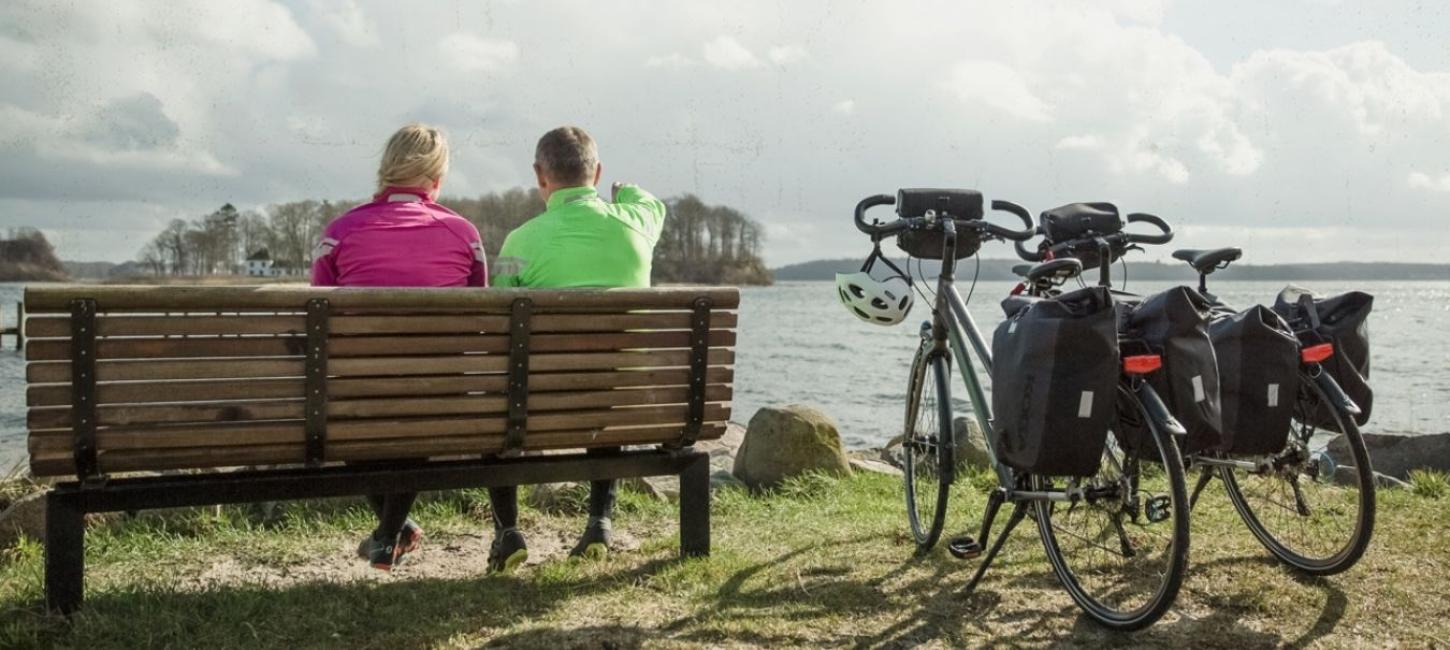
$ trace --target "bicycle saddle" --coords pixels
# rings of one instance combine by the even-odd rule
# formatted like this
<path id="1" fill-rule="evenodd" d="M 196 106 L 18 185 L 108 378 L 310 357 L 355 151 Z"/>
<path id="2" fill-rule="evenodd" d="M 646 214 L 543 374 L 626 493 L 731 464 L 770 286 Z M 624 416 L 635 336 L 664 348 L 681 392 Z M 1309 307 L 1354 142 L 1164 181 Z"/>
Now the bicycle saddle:
<path id="1" fill-rule="evenodd" d="M 1083 265 L 1080 260 L 1073 258 L 1060 258 L 1032 265 L 1028 264 L 1015 265 L 1012 269 L 1013 273 L 1024 278 L 1030 283 L 1036 283 L 1044 279 L 1063 280 L 1075 277 L 1083 271 Z"/>
<path id="2" fill-rule="evenodd" d="M 1208 274 L 1240 258 L 1243 250 L 1235 247 L 1224 248 L 1203 250 L 1197 249 L 1182 249 L 1173 252 L 1172 257 L 1186 262 L 1201 274 Z"/>

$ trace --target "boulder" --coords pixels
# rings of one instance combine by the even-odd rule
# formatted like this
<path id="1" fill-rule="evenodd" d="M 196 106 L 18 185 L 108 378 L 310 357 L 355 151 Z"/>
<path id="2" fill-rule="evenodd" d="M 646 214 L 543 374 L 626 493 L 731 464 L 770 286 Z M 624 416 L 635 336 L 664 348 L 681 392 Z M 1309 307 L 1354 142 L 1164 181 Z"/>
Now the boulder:
<path id="1" fill-rule="evenodd" d="M 44 541 L 45 536 L 46 508 L 45 494 L 37 492 L 20 497 L 0 514 L 0 549 L 12 547 L 22 536 Z"/>
<path id="2" fill-rule="evenodd" d="M 976 420 L 970 416 L 959 416 L 954 419 L 954 452 L 959 467 L 987 469 L 992 466 L 991 456 L 985 444 L 984 437 Z M 899 468 L 905 467 L 905 452 L 902 446 L 904 436 L 898 436 L 890 441 L 880 453 L 881 460 Z"/>
<path id="3" fill-rule="evenodd" d="M 1427 434 L 1367 433 L 1363 437 L 1376 473 L 1402 480 L 1407 479 L 1410 469 L 1431 469 L 1450 473 L 1450 433 Z M 1328 444 L 1327 449 L 1333 459 L 1341 465 L 1352 464 L 1351 455 L 1343 436 L 1337 436 Z"/>
<path id="4" fill-rule="evenodd" d="M 579 514 L 587 511 L 589 488 L 588 483 L 570 482 L 548 483 L 521 487 L 523 502 L 534 509 L 551 514 Z"/>
<path id="5" fill-rule="evenodd" d="M 788 478 L 814 471 L 848 476 L 852 470 L 843 450 L 839 432 L 833 420 L 819 409 L 807 405 L 794 404 L 760 409 L 751 419 L 735 460 L 733 474 L 752 489 L 770 488 Z"/>

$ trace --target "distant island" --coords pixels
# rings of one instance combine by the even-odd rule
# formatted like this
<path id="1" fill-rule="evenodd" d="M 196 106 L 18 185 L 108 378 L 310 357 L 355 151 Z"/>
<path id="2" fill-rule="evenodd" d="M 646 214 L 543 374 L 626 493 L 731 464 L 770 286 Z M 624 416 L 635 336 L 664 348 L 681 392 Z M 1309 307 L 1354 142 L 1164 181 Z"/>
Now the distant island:
<path id="1" fill-rule="evenodd" d="M 1450 264 L 1434 264 L 1372 262 L 1340 262 L 1334 263 L 1280 264 L 1253 265 L 1237 263 L 1213 275 L 1214 280 L 1269 281 L 1382 280 L 1450 280 Z M 773 270 L 777 281 L 834 281 L 835 273 L 857 272 L 861 264 L 860 258 L 820 260 L 785 266 Z M 1188 282 L 1196 277 L 1184 263 L 1130 262 L 1126 265 L 1128 280 L 1177 281 Z M 1019 279 L 1010 269 L 1026 262 L 1009 259 L 982 259 L 978 278 L 983 281 L 1002 281 Z M 957 273 L 959 279 L 971 279 L 976 271 L 977 261 L 967 259 L 959 262 Z M 921 276 L 935 277 L 940 266 L 934 261 L 920 261 Z M 1115 266 L 1113 274 L 1121 280 L 1123 272 L 1120 266 Z M 917 260 L 912 260 L 910 271 L 914 274 L 918 272 Z M 905 259 L 893 259 L 897 264 L 905 268 Z"/>
<path id="2" fill-rule="evenodd" d="M 160 281 L 231 276 L 304 280 L 309 271 L 312 249 L 328 223 L 361 201 L 306 200 L 271 205 L 262 210 L 240 211 L 230 203 L 194 220 L 175 219 L 144 246 L 134 261 L 115 267 L 94 263 L 73 263 L 73 275 L 114 280 L 126 277 Z M 652 281 L 659 283 L 769 285 L 772 275 L 759 254 L 765 237 L 762 226 L 738 210 L 722 205 L 709 205 L 689 194 L 665 200 L 669 213 L 655 252 Z M 438 202 L 471 221 L 480 231 L 489 260 L 496 256 L 507 234 L 545 209 L 536 189 L 516 188 L 475 197 L 441 197 Z"/>
<path id="3" fill-rule="evenodd" d="M 52 246 L 40 231 L 32 228 L 13 229 L 0 240 L 0 282 L 35 281 L 64 281 L 69 279 L 63 264 L 57 257 Z"/>

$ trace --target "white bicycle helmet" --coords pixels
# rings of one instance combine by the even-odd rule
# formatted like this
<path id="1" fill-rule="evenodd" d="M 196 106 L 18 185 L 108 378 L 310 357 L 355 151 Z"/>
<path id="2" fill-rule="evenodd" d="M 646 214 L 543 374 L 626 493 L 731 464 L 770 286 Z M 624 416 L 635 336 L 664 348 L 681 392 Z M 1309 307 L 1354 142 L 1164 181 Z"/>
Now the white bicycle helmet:
<path id="1" fill-rule="evenodd" d="M 862 320 L 876 325 L 889 326 L 898 324 L 906 318 L 914 301 L 910 285 L 902 276 L 895 276 L 882 280 L 876 280 L 867 271 L 836 275 L 836 283 L 840 300 L 850 312 Z"/>
<path id="2" fill-rule="evenodd" d="M 878 243 L 865 261 L 860 272 L 836 275 L 836 284 L 840 301 L 851 313 L 866 322 L 883 326 L 897 325 L 906 318 L 913 304 L 914 299 L 909 277 L 887 258 L 882 255 Z M 896 273 L 884 280 L 877 280 L 869 274 L 878 258 Z"/>

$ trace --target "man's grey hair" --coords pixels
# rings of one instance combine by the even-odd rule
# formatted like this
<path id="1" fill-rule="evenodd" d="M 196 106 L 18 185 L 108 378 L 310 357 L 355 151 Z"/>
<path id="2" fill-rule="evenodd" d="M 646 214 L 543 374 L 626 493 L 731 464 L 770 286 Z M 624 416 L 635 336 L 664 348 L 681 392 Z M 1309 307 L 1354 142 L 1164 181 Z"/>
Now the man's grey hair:
<path id="1" fill-rule="evenodd" d="M 579 126 L 562 126 L 549 131 L 541 137 L 537 144 L 535 161 L 547 177 L 557 183 L 568 184 L 588 185 L 592 183 L 598 162 L 598 154 L 594 139 Z"/>

